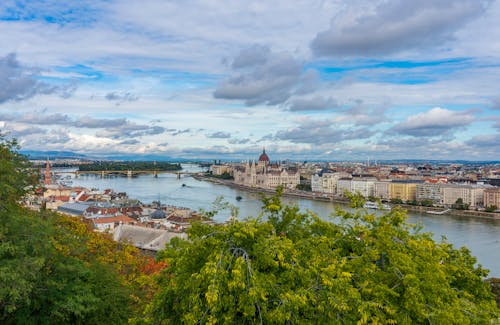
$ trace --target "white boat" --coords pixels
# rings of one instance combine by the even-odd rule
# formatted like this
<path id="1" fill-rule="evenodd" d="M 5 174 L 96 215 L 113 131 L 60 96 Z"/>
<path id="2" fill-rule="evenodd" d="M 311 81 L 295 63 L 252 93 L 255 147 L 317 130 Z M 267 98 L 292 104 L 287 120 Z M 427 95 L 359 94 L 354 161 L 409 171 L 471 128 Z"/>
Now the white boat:
<path id="1" fill-rule="evenodd" d="M 425 212 L 428 214 L 441 215 L 445 214 L 451 210 L 452 209 L 445 209 L 447 210 L 439 211 L 433 211 L 431 210 Z"/>
<path id="2" fill-rule="evenodd" d="M 363 207 L 367 209 L 375 209 L 390 210 L 391 208 L 389 205 L 380 203 L 382 204 L 380 204 L 375 202 L 370 201 L 366 201 Z"/>

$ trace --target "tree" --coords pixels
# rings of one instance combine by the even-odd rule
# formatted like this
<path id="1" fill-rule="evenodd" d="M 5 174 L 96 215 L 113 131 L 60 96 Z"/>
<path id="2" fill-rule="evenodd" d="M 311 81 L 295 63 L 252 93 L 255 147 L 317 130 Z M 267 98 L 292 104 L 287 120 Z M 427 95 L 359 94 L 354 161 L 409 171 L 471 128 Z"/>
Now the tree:
<path id="1" fill-rule="evenodd" d="M 498 209 L 496 205 L 491 205 L 485 208 L 486 213 L 487 212 L 494 212 Z"/>
<path id="2" fill-rule="evenodd" d="M 155 324 L 274 323 L 308 324 L 343 323 L 347 324 L 388 323 L 433 323 L 488 324 L 499 316 L 491 290 L 482 280 L 488 272 L 475 264 L 476 260 L 466 248 L 456 249 L 446 242 L 435 243 L 429 233 L 422 233 L 420 228 L 406 223 L 406 215 L 401 209 L 395 209 L 379 217 L 362 210 L 353 213 L 338 209 L 332 221 L 322 220 L 311 212 L 301 213 L 297 206 L 283 205 L 278 196 L 263 199 L 264 207 L 258 218 L 218 225 L 195 224 L 189 231 L 189 240 L 175 239 L 157 258 L 170 266 L 163 270 L 159 279 L 159 290 L 149 308 L 148 321 Z"/>
<path id="3" fill-rule="evenodd" d="M 19 205 L 19 200 L 34 184 L 33 173 L 26 158 L 16 152 L 17 146 L 14 140 L 8 142 L 3 136 L 0 140 L 0 238 L 0 324 L 124 324 L 142 307 L 142 299 L 149 299 L 151 294 L 149 289 L 154 287 L 145 271 L 148 261 L 133 247 L 116 243 L 110 238 L 93 232 L 79 220 L 44 211 L 39 212 L 31 211 Z"/>
<path id="4" fill-rule="evenodd" d="M 419 203 L 421 206 L 432 207 L 433 205 L 433 201 L 429 199 L 426 199 L 419 201 Z"/>
<path id="5" fill-rule="evenodd" d="M 353 208 L 359 208 L 363 207 L 366 202 L 365 198 L 363 196 L 359 191 L 355 193 L 349 192 L 350 191 L 345 191 L 344 194 L 344 196 L 350 200 L 350 206 Z"/>
<path id="6" fill-rule="evenodd" d="M 0 209 L 4 208 L 7 203 L 17 202 L 20 199 L 30 190 L 35 186 L 38 180 L 38 176 L 36 172 L 32 167 L 27 158 L 18 152 L 19 147 L 15 139 L 8 140 L 0 131 Z"/>
<path id="7" fill-rule="evenodd" d="M 397 204 L 402 204 L 404 203 L 402 199 L 398 198 L 391 198 L 390 201 L 390 203 Z"/>
<path id="8" fill-rule="evenodd" d="M 462 198 L 458 198 L 453 206 L 455 209 L 462 210 L 468 210 L 470 205 L 465 203 L 464 202 Z"/>

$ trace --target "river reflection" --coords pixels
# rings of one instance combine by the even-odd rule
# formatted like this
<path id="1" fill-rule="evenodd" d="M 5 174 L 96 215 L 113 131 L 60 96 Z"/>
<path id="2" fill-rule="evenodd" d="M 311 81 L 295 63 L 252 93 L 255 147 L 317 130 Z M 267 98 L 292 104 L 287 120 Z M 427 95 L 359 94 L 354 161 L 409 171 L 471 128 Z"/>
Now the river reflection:
<path id="1" fill-rule="evenodd" d="M 111 188 L 117 191 L 124 191 L 132 198 L 138 199 L 146 204 L 158 199 L 165 204 L 187 207 L 196 210 L 202 209 L 207 210 L 212 209 L 212 204 L 218 196 L 223 196 L 225 200 L 239 208 L 239 217 L 257 216 L 262 206 L 259 194 L 251 193 L 204 181 L 199 181 L 189 176 L 183 176 L 179 179 L 174 174 L 160 174 L 157 179 L 150 175 L 143 175 L 131 178 L 123 177 L 114 177 L 82 176 L 72 179 L 74 186 L 79 186 L 102 189 Z M 466 246 L 484 267 L 490 270 L 490 276 L 500 277 L 500 237 L 500 220 L 475 219 L 442 215 L 429 215 L 409 212 L 409 222 L 422 224 L 425 232 L 433 232 L 435 240 L 440 240 L 443 235 L 456 247 Z M 312 211 L 322 218 L 327 218 L 334 213 L 337 204 L 310 200 L 283 198 L 283 201 L 289 204 L 297 204 L 303 210 L 308 210 Z M 229 211 L 218 214 L 215 218 L 216 221 L 225 221 L 229 216 Z M 192 171 L 197 171 L 196 165 L 182 165 Z M 241 200 L 237 201 L 236 196 L 241 196 Z"/>

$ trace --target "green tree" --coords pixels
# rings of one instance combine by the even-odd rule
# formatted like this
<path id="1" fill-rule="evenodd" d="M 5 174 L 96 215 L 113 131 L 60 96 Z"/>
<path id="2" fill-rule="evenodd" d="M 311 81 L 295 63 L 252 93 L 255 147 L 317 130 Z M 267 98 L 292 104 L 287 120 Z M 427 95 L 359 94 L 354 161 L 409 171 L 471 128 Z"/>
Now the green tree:
<path id="1" fill-rule="evenodd" d="M 487 212 L 494 212 L 498 209 L 496 205 L 491 205 L 485 208 L 486 213 Z"/>
<path id="2" fill-rule="evenodd" d="M 366 201 L 363 195 L 359 192 L 353 193 L 348 191 L 344 191 L 344 196 L 350 200 L 350 206 L 353 208 L 362 208 L 366 202 Z"/>
<path id="3" fill-rule="evenodd" d="M 18 152 L 19 147 L 15 139 L 10 140 L 6 138 L 7 137 L 0 132 L 0 209 L 4 208 L 9 203 L 17 202 L 20 199 L 30 190 L 35 186 L 38 180 L 37 172 L 33 169 L 27 158 Z"/>
<path id="4" fill-rule="evenodd" d="M 404 203 L 402 199 L 398 198 L 391 198 L 390 201 L 390 203 L 397 204 L 402 204 Z"/>
<path id="5" fill-rule="evenodd" d="M 148 310 L 147 321 L 156 324 L 210 324 L 219 323 L 242 324 L 246 323 L 275 324 L 328 324 L 332 323 L 355 324 L 379 323 L 488 324 L 499 316 L 491 290 L 482 280 L 488 272 L 475 264 L 476 260 L 466 248 L 456 249 L 446 242 L 435 243 L 429 233 L 423 233 L 420 228 L 406 223 L 406 214 L 397 208 L 379 217 L 362 210 L 353 213 L 337 209 L 332 221 L 323 221 L 311 212 L 301 213 L 297 206 L 283 205 L 278 196 L 265 198 L 262 213 L 257 218 L 221 225 L 196 224 L 189 230 L 189 240 L 176 239 L 157 257 L 169 265 L 159 277 L 159 290 Z"/>
<path id="6" fill-rule="evenodd" d="M 418 202 L 421 206 L 432 207 L 433 205 L 433 201 L 429 199 L 426 199 L 422 200 Z"/>
<path id="7" fill-rule="evenodd" d="M 142 265 L 146 265 L 146 259 L 142 259 L 137 249 L 126 245 L 122 245 L 91 231 L 78 220 L 45 211 L 37 212 L 26 209 L 19 205 L 19 200 L 33 185 L 33 174 L 26 158 L 16 152 L 17 148 L 15 141 L 8 141 L 2 137 L 0 141 L 0 166 L 1 170 L 0 203 L 0 324 L 125 324 L 140 306 L 141 298 L 147 296 L 143 289 L 151 286 L 141 272 Z"/>
<path id="8" fill-rule="evenodd" d="M 453 206 L 456 209 L 461 210 L 465 210 L 469 209 L 470 204 L 464 203 L 464 202 L 462 198 L 458 198 Z"/>

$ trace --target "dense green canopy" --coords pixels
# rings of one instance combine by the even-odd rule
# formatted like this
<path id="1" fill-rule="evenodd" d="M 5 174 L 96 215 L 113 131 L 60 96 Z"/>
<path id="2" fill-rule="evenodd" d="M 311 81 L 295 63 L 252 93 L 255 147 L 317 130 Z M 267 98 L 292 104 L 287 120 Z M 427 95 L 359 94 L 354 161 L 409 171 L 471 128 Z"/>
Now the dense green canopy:
<path id="1" fill-rule="evenodd" d="M 7 203 L 14 202 L 18 200 L 29 190 L 36 184 L 38 180 L 36 172 L 32 169 L 28 160 L 22 155 L 18 153 L 18 145 L 15 139 L 11 140 L 6 139 L 4 135 L 0 131 L 0 209 L 6 208 Z"/>
<path id="2" fill-rule="evenodd" d="M 95 233 L 79 220 L 44 211 L 39 212 L 31 211 L 19 205 L 18 202 L 37 180 L 25 157 L 17 153 L 16 141 L 9 141 L 0 136 L 0 324 L 124 324 L 136 314 L 141 306 L 137 306 L 143 292 L 142 286 L 147 286 L 147 282 L 139 284 L 140 268 L 143 263 L 143 258 L 136 249 L 126 245 L 121 245 L 102 235 Z"/>
<path id="3" fill-rule="evenodd" d="M 189 231 L 189 241 L 176 239 L 159 257 L 169 264 L 160 278 L 160 290 L 150 308 L 151 322 L 157 324 L 255 324 L 365 324 L 369 323 L 390 324 L 488 324 L 499 316 L 490 287 L 482 281 L 488 272 L 475 264 L 476 260 L 466 248 L 456 249 L 446 242 L 436 243 L 429 233 L 422 233 L 418 227 L 407 224 L 405 212 L 397 209 L 379 217 L 362 210 L 352 213 L 338 209 L 330 222 L 322 220 L 312 213 L 301 213 L 297 207 L 284 206 L 276 196 L 264 199 L 263 213 L 257 218 L 215 226 L 198 224 Z"/>

